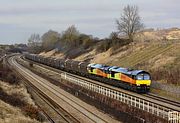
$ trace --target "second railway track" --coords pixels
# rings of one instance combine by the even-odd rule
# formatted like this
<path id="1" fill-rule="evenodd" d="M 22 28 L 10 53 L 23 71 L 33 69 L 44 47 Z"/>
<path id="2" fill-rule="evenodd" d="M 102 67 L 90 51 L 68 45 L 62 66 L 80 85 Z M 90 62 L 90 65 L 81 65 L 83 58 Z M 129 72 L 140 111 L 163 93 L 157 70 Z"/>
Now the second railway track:
<path id="1" fill-rule="evenodd" d="M 168 99 L 154 94 L 150 93 L 148 94 L 144 94 L 143 96 L 157 100 L 163 102 L 170 104 L 175 106 L 180 107 L 180 102 Z"/>
<path id="2" fill-rule="evenodd" d="M 101 113 L 95 111 L 95 112 L 96 113 L 92 112 L 92 107 L 86 107 L 82 104 L 77 103 L 77 99 L 75 102 L 74 100 L 76 99 L 69 96 L 63 94 L 66 92 L 64 92 L 57 87 L 52 84 L 47 82 L 47 80 L 45 80 L 32 73 L 31 73 L 27 70 L 23 68 L 15 62 L 13 58 L 11 58 L 11 64 L 15 64 L 13 65 L 17 67 L 15 68 L 19 70 L 17 71 L 21 71 L 21 74 L 27 77 L 25 78 L 35 82 L 32 82 L 30 83 L 39 88 L 37 89 L 43 93 L 46 93 L 46 96 L 49 95 L 49 99 L 50 98 L 54 101 L 60 106 L 63 108 L 66 108 L 66 111 L 70 113 L 72 111 L 74 111 L 74 115 L 73 113 L 71 114 L 76 121 L 81 122 L 115 122 L 119 122 L 111 118 L 106 115 L 102 115 Z M 67 107 L 67 105 L 68 103 L 69 107 Z M 48 90 L 50 91 L 47 91 Z"/>

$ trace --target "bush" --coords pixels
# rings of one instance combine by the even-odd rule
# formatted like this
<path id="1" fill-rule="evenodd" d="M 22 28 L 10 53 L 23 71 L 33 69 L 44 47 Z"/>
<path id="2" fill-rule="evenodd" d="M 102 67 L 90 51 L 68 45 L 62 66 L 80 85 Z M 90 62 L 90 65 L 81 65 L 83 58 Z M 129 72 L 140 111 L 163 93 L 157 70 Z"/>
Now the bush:
<path id="1" fill-rule="evenodd" d="M 18 82 L 20 82 L 18 77 L 16 73 L 15 73 L 7 67 L 3 67 L 2 63 L 1 65 L 0 63 L 0 80 L 2 80 L 8 82 L 10 84 L 16 84 L 16 85 L 20 83 Z"/>
<path id="2" fill-rule="evenodd" d="M 111 46 L 111 41 L 109 40 L 102 40 L 96 48 L 96 51 L 99 52 L 104 52 L 108 50 Z"/>
<path id="3" fill-rule="evenodd" d="M 101 40 L 99 44 L 96 49 L 97 52 L 104 52 L 111 48 L 115 49 L 119 49 L 121 47 L 125 45 L 129 45 L 127 44 L 131 43 L 131 41 L 127 39 L 104 39 L 106 40 Z"/>
<path id="4" fill-rule="evenodd" d="M 165 68 L 161 69 L 158 69 L 153 71 L 149 71 L 151 72 L 151 76 L 154 77 L 152 79 L 156 81 L 162 80 L 166 80 L 167 82 L 167 83 L 171 84 L 180 85 L 180 79 L 179 81 L 180 75 L 180 69 L 178 68 Z"/>
<path id="5" fill-rule="evenodd" d="M 8 73 L 8 74 L 6 78 L 6 81 L 10 83 L 11 84 L 17 84 L 15 85 L 19 84 L 19 78 L 16 76 L 18 75 L 16 75 L 12 72 Z"/>
<path id="6" fill-rule="evenodd" d="M 112 40 L 112 47 L 113 49 L 117 49 L 123 46 L 130 44 L 132 42 L 128 39 L 115 39 L 117 40 Z"/>
<path id="7" fill-rule="evenodd" d="M 39 113 L 40 110 L 39 109 L 34 107 L 33 105 L 28 104 L 26 105 L 21 109 L 25 112 L 25 114 L 33 119 L 37 119 L 37 120 L 41 121 L 42 118 L 41 117 Z"/>
<path id="8" fill-rule="evenodd" d="M 26 106 L 25 105 L 25 103 L 22 99 L 22 95 L 16 94 L 9 95 L 5 92 L 4 91 L 0 86 L 0 99 L 9 104 L 13 106 L 20 107 Z"/>
<path id="9" fill-rule="evenodd" d="M 94 45 L 92 44 L 96 43 L 92 40 L 90 39 L 87 39 L 83 40 L 83 47 L 86 49 L 92 46 Z"/>

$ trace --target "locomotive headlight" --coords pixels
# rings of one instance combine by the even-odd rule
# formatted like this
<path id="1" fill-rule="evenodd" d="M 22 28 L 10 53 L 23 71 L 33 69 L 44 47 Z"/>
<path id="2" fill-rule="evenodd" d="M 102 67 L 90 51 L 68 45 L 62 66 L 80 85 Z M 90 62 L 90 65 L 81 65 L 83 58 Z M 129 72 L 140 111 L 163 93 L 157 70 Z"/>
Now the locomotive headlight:
<path id="1" fill-rule="evenodd" d="M 140 86 L 140 84 L 135 84 L 138 86 Z"/>

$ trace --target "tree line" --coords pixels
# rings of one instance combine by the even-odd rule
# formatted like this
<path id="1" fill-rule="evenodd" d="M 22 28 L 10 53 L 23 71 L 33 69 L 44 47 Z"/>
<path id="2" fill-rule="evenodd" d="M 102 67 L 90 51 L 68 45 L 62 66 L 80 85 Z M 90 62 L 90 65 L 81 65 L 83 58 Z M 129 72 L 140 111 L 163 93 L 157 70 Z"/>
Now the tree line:
<path id="1" fill-rule="evenodd" d="M 105 51 L 109 49 L 110 47 L 114 47 L 116 48 L 123 45 L 133 42 L 134 36 L 134 35 L 144 27 L 143 23 L 141 23 L 141 19 L 139 15 L 138 7 L 133 5 L 128 5 L 126 6 L 125 6 L 121 15 L 119 19 L 116 19 L 117 31 L 118 32 L 112 32 L 108 38 L 102 39 L 95 38 L 91 35 L 83 34 L 85 33 L 80 33 L 74 25 L 73 25 L 69 27 L 64 31 L 60 33 L 56 31 L 50 30 L 41 36 L 38 34 L 33 34 L 29 37 L 28 41 L 29 51 L 32 52 L 37 53 L 43 51 L 48 51 L 54 49 L 56 49 L 60 50 L 73 48 L 80 47 L 86 49 L 97 43 L 101 41 L 101 44 L 98 48 L 99 51 Z M 120 35 L 126 36 L 126 39 L 120 39 Z"/>
<path id="2" fill-rule="evenodd" d="M 85 34 L 79 32 L 74 25 L 73 25 L 69 27 L 64 31 L 60 33 L 59 33 L 56 31 L 50 30 L 42 35 L 41 38 L 39 34 L 33 34 L 29 37 L 28 41 L 28 45 L 30 49 L 31 50 L 35 52 L 44 51 L 48 51 L 53 49 L 57 49 L 60 50 L 72 48 L 81 46 L 86 49 L 87 48 L 97 39 L 92 37 L 94 36 Z"/>

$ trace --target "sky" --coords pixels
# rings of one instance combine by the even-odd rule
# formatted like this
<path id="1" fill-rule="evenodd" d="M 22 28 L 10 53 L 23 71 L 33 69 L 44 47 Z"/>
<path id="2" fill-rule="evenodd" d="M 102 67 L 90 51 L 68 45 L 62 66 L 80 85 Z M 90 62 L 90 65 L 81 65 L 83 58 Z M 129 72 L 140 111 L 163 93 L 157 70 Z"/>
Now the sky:
<path id="1" fill-rule="evenodd" d="M 31 34 L 36 33 L 42 35 L 46 32 L 51 29 L 56 31 L 61 32 L 67 29 L 70 25 L 75 25 L 80 32 L 91 35 L 95 37 L 104 38 L 109 36 L 112 31 L 117 31 L 115 20 L 119 18 L 122 13 L 123 8 L 128 4 L 133 5 L 137 5 L 139 8 L 139 14 L 146 28 L 163 28 L 180 27 L 180 0 L 0 0 L 0 44 L 5 44 L 26 43 Z"/>

